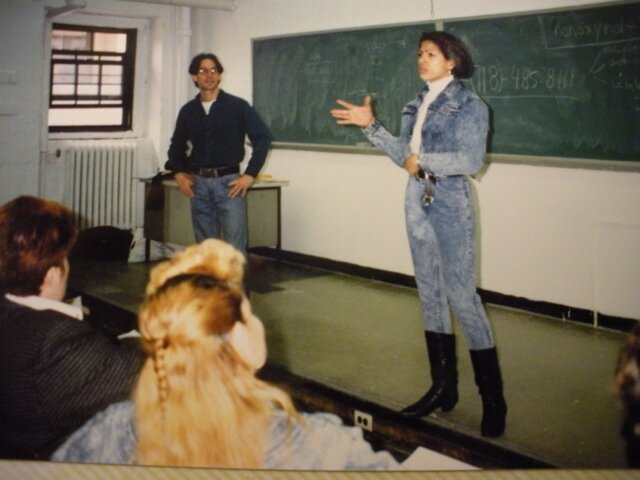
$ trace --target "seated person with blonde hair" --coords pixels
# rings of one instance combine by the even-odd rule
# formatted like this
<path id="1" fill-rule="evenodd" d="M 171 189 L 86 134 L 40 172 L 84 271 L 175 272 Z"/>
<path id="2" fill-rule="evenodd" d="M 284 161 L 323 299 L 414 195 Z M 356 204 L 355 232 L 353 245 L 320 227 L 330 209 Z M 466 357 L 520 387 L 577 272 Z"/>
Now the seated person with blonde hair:
<path id="1" fill-rule="evenodd" d="M 266 346 L 263 324 L 253 313 L 242 288 L 245 259 L 239 251 L 220 240 L 210 239 L 185 250 L 153 269 L 139 316 L 139 329 L 147 357 L 140 376 L 133 401 L 114 404 L 85 424 L 53 455 L 52 460 L 100 463 L 130 463 L 153 465 L 229 468 L 309 469 L 320 470 L 375 470 L 400 468 L 389 452 L 374 452 L 357 427 L 345 427 L 336 415 L 321 413 L 298 413 L 285 392 L 257 378 L 255 373 L 266 361 Z"/>
<path id="2" fill-rule="evenodd" d="M 61 204 L 31 196 L 21 196 L 0 207 L 0 458 L 45 459 L 77 429 L 93 416 L 111 404 L 129 398 L 144 357 L 137 340 L 121 341 L 84 321 L 82 311 L 62 301 L 65 295 L 70 268 L 68 258 L 77 236 L 71 212 Z"/>

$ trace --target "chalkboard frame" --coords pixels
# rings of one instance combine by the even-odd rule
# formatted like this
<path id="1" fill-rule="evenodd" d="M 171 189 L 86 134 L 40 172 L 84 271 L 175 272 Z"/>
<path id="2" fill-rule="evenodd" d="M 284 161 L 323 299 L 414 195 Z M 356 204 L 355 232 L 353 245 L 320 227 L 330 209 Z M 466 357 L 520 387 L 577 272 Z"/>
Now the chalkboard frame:
<path id="1" fill-rule="evenodd" d="M 576 9 L 562 8 L 547 9 L 514 14 L 491 15 L 410 23 L 372 26 L 350 29 L 310 32 L 296 34 L 257 38 L 253 39 L 253 49 L 256 43 L 277 38 L 293 41 L 302 37 L 317 35 L 331 35 L 361 31 L 365 31 L 374 34 L 382 28 L 426 27 L 448 30 L 451 25 L 458 25 L 467 22 L 479 22 L 498 19 L 506 20 L 528 17 L 532 18 L 537 16 L 562 14 L 570 11 L 585 12 L 611 10 L 627 6 L 640 6 L 640 2 L 614 2 L 603 5 L 582 6 Z M 614 158 L 594 158 L 568 155 L 564 156 L 550 153 L 508 152 L 491 151 L 486 155 L 489 162 L 544 165 L 549 166 L 640 171 L 640 153 L 637 159 L 635 149 L 632 153 L 633 158 L 618 159 Z M 360 143 L 356 145 L 350 145 L 303 141 L 299 142 L 286 140 L 281 142 L 277 137 L 273 147 L 279 149 L 316 151 L 374 155 L 384 155 L 378 148 Z M 254 69 L 254 104 L 256 103 L 255 74 Z M 366 138 L 359 132 L 362 142 L 366 142 Z M 409 96 L 402 101 L 407 101 L 414 97 Z M 381 121 L 385 122 L 387 117 L 380 117 Z M 349 97 L 350 102 L 357 100 Z"/>

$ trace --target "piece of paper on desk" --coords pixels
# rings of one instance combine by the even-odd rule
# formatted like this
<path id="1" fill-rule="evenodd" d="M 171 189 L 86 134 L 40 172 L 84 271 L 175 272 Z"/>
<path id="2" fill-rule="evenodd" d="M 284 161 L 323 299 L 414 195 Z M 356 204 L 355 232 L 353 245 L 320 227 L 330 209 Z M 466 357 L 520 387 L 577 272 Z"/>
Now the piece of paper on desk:
<path id="1" fill-rule="evenodd" d="M 430 471 L 453 470 L 479 470 L 474 466 L 440 453 L 419 446 L 402 464 L 403 469 L 415 471 Z"/>
<path id="2" fill-rule="evenodd" d="M 72 306 L 76 308 L 81 312 L 83 317 L 89 315 L 90 311 L 88 307 L 84 306 L 82 303 L 82 297 L 80 296 L 76 296 L 68 301 L 67 303 Z M 81 321 L 84 318 L 80 318 Z"/>
<path id="3" fill-rule="evenodd" d="M 84 320 L 85 315 L 86 317 L 90 313 L 89 307 L 85 307 L 82 303 L 82 298 L 79 294 L 78 296 L 70 299 L 64 302 L 65 303 L 79 310 L 80 316 L 72 315 L 79 320 Z"/>

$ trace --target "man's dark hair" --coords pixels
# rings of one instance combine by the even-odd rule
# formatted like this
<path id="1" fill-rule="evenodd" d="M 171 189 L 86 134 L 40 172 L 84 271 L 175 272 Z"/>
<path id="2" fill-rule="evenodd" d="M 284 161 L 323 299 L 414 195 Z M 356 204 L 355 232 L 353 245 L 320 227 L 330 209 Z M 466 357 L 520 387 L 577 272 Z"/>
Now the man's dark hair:
<path id="1" fill-rule="evenodd" d="M 452 70 L 452 74 L 458 78 L 469 78 L 473 75 L 474 67 L 471 56 L 467 48 L 461 40 L 453 35 L 443 31 L 433 31 L 431 32 L 423 32 L 420 38 L 419 47 L 425 41 L 432 41 L 440 50 L 446 59 L 454 61 L 455 66 Z"/>
<path id="2" fill-rule="evenodd" d="M 201 62 L 206 59 L 210 60 L 214 63 L 216 68 L 220 74 L 224 72 L 224 69 L 221 63 L 215 54 L 211 53 L 201 53 L 193 57 L 189 66 L 188 71 L 191 75 L 197 75 L 200 67 Z M 193 83 L 197 86 L 198 86 L 196 82 Z"/>

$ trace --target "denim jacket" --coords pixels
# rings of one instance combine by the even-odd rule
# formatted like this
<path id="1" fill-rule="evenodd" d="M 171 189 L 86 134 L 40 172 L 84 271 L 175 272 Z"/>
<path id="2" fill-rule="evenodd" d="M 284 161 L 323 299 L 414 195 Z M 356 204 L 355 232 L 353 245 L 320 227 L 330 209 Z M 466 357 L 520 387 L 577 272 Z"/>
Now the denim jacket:
<path id="1" fill-rule="evenodd" d="M 321 413 L 301 414 L 304 424 L 289 420 L 286 414 L 279 410 L 274 410 L 265 456 L 264 467 L 270 469 L 326 470 L 397 470 L 402 468 L 387 451 L 374 452 L 369 443 L 365 441 L 359 428 L 344 426 L 339 418 L 333 414 Z M 134 464 L 135 443 L 134 405 L 130 402 L 120 402 L 112 405 L 89 421 L 72 435 L 51 457 L 52 461 L 93 463 Z"/>
<path id="2" fill-rule="evenodd" d="M 432 172 L 437 176 L 464 175 L 475 175 L 483 165 L 486 148 L 489 120 L 488 107 L 477 95 L 466 88 L 459 79 L 454 79 L 429 106 L 426 120 L 422 130 L 422 143 L 418 162 L 424 170 Z M 404 162 L 410 154 L 410 141 L 418 110 L 429 88 L 425 87 L 416 98 L 407 104 L 403 109 L 399 136 L 395 137 L 377 122 L 362 130 L 372 143 L 383 150 L 399 167 L 404 167 Z"/>

